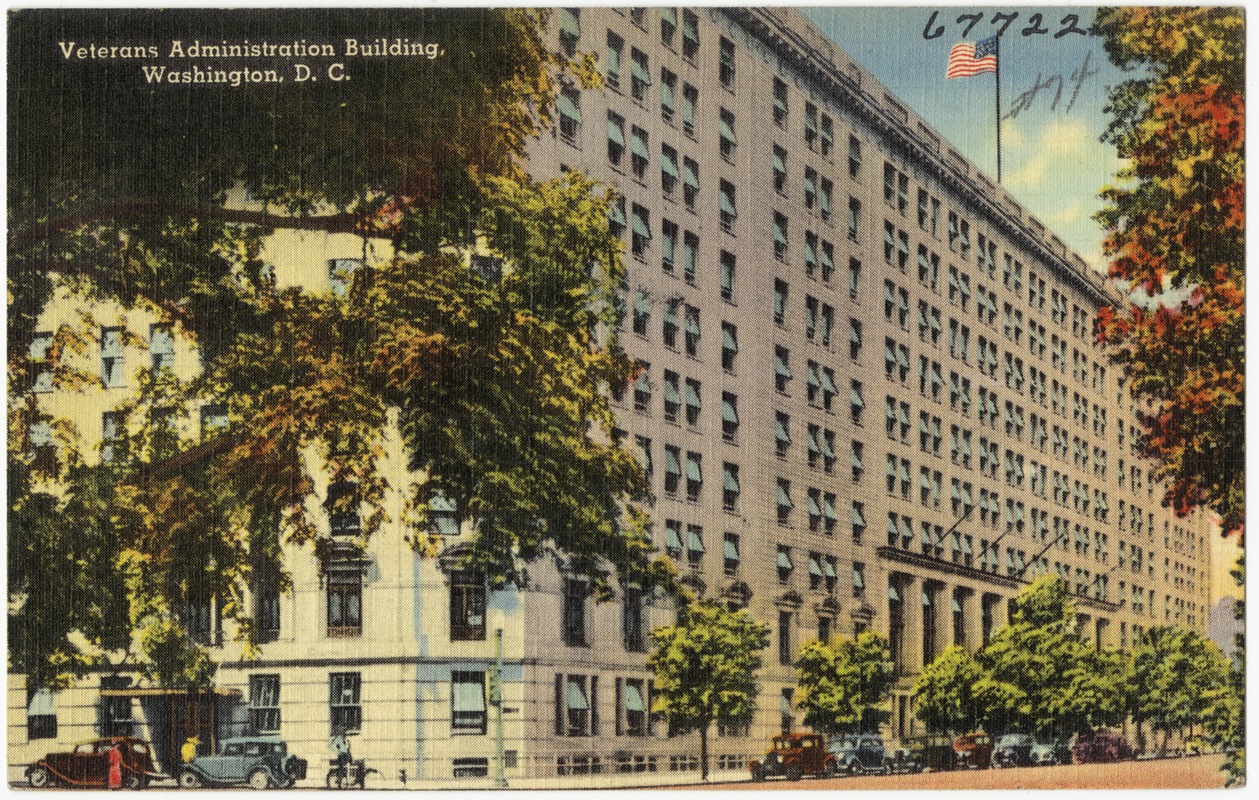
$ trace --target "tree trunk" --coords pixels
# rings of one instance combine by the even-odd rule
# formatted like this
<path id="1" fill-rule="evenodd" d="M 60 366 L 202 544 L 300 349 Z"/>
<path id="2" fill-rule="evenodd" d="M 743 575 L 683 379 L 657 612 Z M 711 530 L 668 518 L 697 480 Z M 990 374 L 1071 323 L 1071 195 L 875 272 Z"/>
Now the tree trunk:
<path id="1" fill-rule="evenodd" d="M 706 721 L 700 726 L 700 743 L 701 777 L 703 781 L 707 782 L 708 778 L 708 731 L 710 723 Z"/>

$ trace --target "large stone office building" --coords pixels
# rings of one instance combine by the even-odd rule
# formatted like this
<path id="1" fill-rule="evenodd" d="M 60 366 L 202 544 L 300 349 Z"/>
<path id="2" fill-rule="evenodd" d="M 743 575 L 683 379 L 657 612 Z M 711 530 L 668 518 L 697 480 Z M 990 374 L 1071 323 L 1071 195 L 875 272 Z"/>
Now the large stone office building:
<path id="1" fill-rule="evenodd" d="M 581 8 L 553 13 L 547 34 L 556 47 L 598 55 L 604 89 L 562 88 L 557 127 L 531 145 L 529 170 L 538 180 L 576 169 L 615 186 L 622 197 L 614 211 L 629 266 L 621 343 L 641 365 L 640 377 L 613 400 L 627 446 L 635 449 L 651 477 L 653 534 L 697 593 L 746 608 L 773 627 L 755 719 L 747 729 L 714 731 L 713 768 L 741 769 L 773 733 L 801 725 L 788 699 L 796 685 L 790 662 L 806 641 L 874 629 L 890 637 L 898 669 L 889 737 L 922 732 L 908 705 L 911 678 L 948 645 L 980 646 L 1007 618 L 1009 601 L 1036 575 L 1056 571 L 1074 591 L 1082 630 L 1101 645 L 1126 645 L 1153 624 L 1204 628 L 1209 600 L 1207 521 L 1173 518 L 1139 455 L 1131 401 L 1093 342 L 1093 313 L 1112 291 L 1078 256 L 794 10 Z M 399 525 L 385 525 L 359 562 L 320 564 L 306 550 L 289 552 L 292 592 L 258 591 L 254 610 L 267 634 L 259 660 L 242 662 L 209 607 L 198 634 L 222 646 L 218 695 L 177 698 L 111 674 L 59 696 L 28 697 L 18 677 L 10 679 L 10 768 L 49 750 L 47 715 L 56 741 L 145 727 L 167 749 L 188 731 L 273 730 L 318 765 L 333 726 L 350 726 L 355 749 L 392 785 L 492 775 L 496 756 L 486 679 L 502 629 L 505 775 L 515 785 L 537 779 L 631 783 L 698 769 L 696 736 L 668 737 L 667 724 L 650 714 L 649 631 L 672 620 L 673 609 L 626 586 L 615 602 L 595 605 L 559 559 L 538 566 L 525 590 L 488 591 L 478 577 L 411 554 Z M 309 282 L 310 264 L 326 265 L 335 284 L 340 257 L 361 252 L 361 242 L 297 235 L 273 239 L 266 252 L 282 280 Z M 126 353 L 120 339 L 103 331 L 102 370 L 115 358 L 153 358 L 175 346 L 155 327 L 149 355 Z M 94 412 L 109 437 L 109 404 L 126 393 L 125 370 Z M 453 547 L 461 534 L 454 514 L 435 520 Z M 407 479 L 396 442 L 390 456 L 400 487 Z M 332 520 L 333 534 L 355 532 L 353 520 Z"/>

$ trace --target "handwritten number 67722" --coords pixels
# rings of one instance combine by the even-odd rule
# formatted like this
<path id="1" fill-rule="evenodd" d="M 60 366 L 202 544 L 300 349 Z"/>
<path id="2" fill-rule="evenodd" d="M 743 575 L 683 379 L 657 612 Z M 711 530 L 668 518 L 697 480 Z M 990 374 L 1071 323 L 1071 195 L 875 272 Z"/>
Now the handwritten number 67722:
<path id="1" fill-rule="evenodd" d="M 1053 34 L 1055 39 L 1061 38 L 1069 34 L 1089 35 L 1087 31 L 1079 26 L 1079 15 L 1072 13 L 1064 16 L 1059 22 L 1059 30 Z M 996 35 L 1001 36 L 1020 16 L 1019 12 L 996 12 L 991 15 L 990 24 L 997 27 Z M 1044 26 L 1044 19 L 1042 13 L 1033 13 L 1028 19 L 1028 24 L 1019 31 L 1024 36 L 1041 35 L 1050 33 L 1050 29 Z M 968 37 L 971 32 L 984 18 L 984 12 L 959 14 L 955 21 L 959 25 L 965 24 L 961 34 L 962 39 Z M 942 36 L 944 32 L 944 24 L 937 24 L 939 11 L 932 11 L 923 31 L 923 39 L 930 40 Z"/>

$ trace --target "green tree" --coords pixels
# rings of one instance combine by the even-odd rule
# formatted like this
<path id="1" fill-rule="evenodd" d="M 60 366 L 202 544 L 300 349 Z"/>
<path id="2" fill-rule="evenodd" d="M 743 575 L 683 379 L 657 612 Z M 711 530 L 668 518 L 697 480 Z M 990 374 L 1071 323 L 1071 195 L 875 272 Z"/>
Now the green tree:
<path id="1" fill-rule="evenodd" d="M 1015 730 L 1059 737 L 1118 723 L 1123 718 L 1122 657 L 1112 650 L 1099 650 L 1089 645 L 1075 631 L 1075 610 L 1064 582 L 1055 575 L 1043 575 L 1021 591 L 1010 623 L 998 630 L 976 658 L 991 679 L 986 688 L 988 724 L 993 733 Z"/>
<path id="2" fill-rule="evenodd" d="M 890 690 L 897 679 L 887 640 L 875 631 L 865 631 L 854 638 L 840 637 L 827 642 L 811 641 L 802 648 L 794 664 L 799 679 L 794 703 L 805 712 L 804 723 L 815 730 L 829 734 L 864 732 L 874 732 L 891 717 L 888 702 Z"/>
<path id="3" fill-rule="evenodd" d="M 991 675 L 964 646 L 951 646 L 928 665 L 915 680 L 912 692 L 914 712 L 930 731 L 958 734 L 983 728 L 990 707 L 995 701 L 992 695 L 995 688 Z"/>
<path id="4" fill-rule="evenodd" d="M 1208 707 L 1215 705 L 1232 690 L 1229 661 L 1214 643 L 1194 631 L 1175 627 L 1157 626 L 1144 632 L 1132 655 L 1133 719 L 1139 723 L 1149 722 L 1155 731 L 1163 736 L 1159 751 L 1165 751 L 1171 733 L 1202 724 Z"/>
<path id="5" fill-rule="evenodd" d="M 613 335 L 622 267 L 618 242 L 608 229 L 609 192 L 576 173 L 538 185 L 520 168 L 527 139 L 550 125 L 558 76 L 597 81 L 586 60 L 569 60 L 546 49 L 539 35 L 546 13 L 517 10 L 316 10 L 302 20 L 332 41 L 368 30 L 441 42 L 448 52 L 439 58 L 363 60 L 349 82 L 147 89 L 135 61 L 82 62 L 62 56 L 57 42 L 168 41 L 209 32 L 213 39 L 277 40 L 292 31 L 285 11 L 22 11 L 10 16 L 8 422 L 11 667 L 48 683 L 134 641 L 168 680 L 202 680 L 202 652 L 171 643 L 185 603 L 215 596 L 248 641 L 254 633 L 242 596 L 256 569 L 284 575 L 281 544 L 298 543 L 326 558 L 332 542 L 315 524 L 317 473 L 357 484 L 357 492 L 330 499 L 332 511 L 362 511 L 361 545 L 388 519 L 383 501 L 390 487 L 407 493 L 403 520 L 418 552 L 436 553 L 425 520 L 434 491 L 445 493 L 474 531 L 467 557 L 496 584 L 524 580 L 524 566 L 554 545 L 606 595 L 614 570 L 649 584 L 669 581 L 672 571 L 654 553 L 634 504 L 646 495 L 640 469 L 614 436 L 606 388 L 625 384 L 630 368 Z M 28 358 L 39 315 L 53 299 L 151 311 L 196 347 L 203 371 L 191 381 L 140 369 L 137 394 L 118 407 L 121 435 L 108 462 L 88 467 L 77 431 L 55 419 L 56 457 L 31 451 L 29 433 L 42 414 L 34 384 L 49 369 L 58 392 L 100 385 L 98 376 L 76 374 L 71 357 L 99 344 L 99 326 L 91 317 L 57 331 L 42 363 Z M 396 256 L 346 276 L 344 292 L 280 286 L 261 255 L 266 238 L 281 228 L 359 235 L 364 256 L 386 241 Z M 164 412 L 222 403 L 230 430 L 204 440 L 179 440 Z M 380 468 L 383 438 L 398 425 L 410 467 L 426 477 L 410 486 L 391 486 Z M 472 268 L 469 250 L 497 259 L 501 274 Z"/>
<path id="6" fill-rule="evenodd" d="M 708 778 L 708 732 L 713 722 L 729 725 L 747 724 L 753 714 L 758 687 L 756 675 L 762 664 L 760 652 L 769 645 L 770 627 L 755 620 L 745 610 L 731 611 L 714 600 L 691 603 L 681 610 L 679 624 L 658 629 L 651 634 L 655 647 L 647 662 L 655 677 L 652 711 L 666 714 L 672 731 L 699 731 L 702 780 Z"/>
<path id="7" fill-rule="evenodd" d="M 1241 8 L 1123 7 L 1100 9 L 1095 22 L 1112 62 L 1137 74 L 1111 89 L 1107 109 L 1112 119 L 1103 139 L 1115 145 L 1119 156 L 1130 162 L 1101 194 L 1108 205 L 1097 215 L 1108 233 L 1103 247 L 1110 261 L 1109 274 L 1132 290 L 1121 306 L 1100 310 L 1098 334 L 1122 368 L 1136 404 L 1144 430 L 1143 449 L 1157 461 L 1155 478 L 1168 480 L 1165 502 L 1182 514 L 1202 505 L 1219 513 L 1225 535 L 1242 531 L 1244 512 L 1244 274 L 1245 270 L 1244 17 Z"/>

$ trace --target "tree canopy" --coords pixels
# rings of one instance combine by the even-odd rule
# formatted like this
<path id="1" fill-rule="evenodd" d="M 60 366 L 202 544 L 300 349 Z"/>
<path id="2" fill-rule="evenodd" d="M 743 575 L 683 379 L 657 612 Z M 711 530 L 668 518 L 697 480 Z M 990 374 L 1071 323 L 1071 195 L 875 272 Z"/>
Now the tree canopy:
<path id="1" fill-rule="evenodd" d="M 402 491 L 411 544 L 427 555 L 441 545 L 426 525 L 430 499 L 439 492 L 474 531 L 465 557 L 494 583 L 526 580 L 526 564 L 555 546 L 605 594 L 613 570 L 648 584 L 670 578 L 633 508 L 646 493 L 640 468 L 615 438 L 605 388 L 625 382 L 630 369 L 614 338 L 621 246 L 608 228 L 609 191 L 576 173 L 536 184 L 520 168 L 528 139 L 550 125 L 557 79 L 598 80 L 586 62 L 551 53 L 540 40 L 545 13 L 516 9 L 303 11 L 303 25 L 332 41 L 366 32 L 442 43 L 442 57 L 355 60 L 351 80 L 231 87 L 147 85 L 133 60 L 85 61 L 65 57 L 58 42 L 132 42 L 166 48 L 171 40 L 291 39 L 291 19 L 285 10 L 113 11 L 35 10 L 12 13 L 9 30 L 8 266 L 10 662 L 42 685 L 107 652 L 126 648 L 137 628 L 149 662 L 171 655 L 161 680 L 204 680 L 199 654 L 173 646 L 183 604 L 214 596 L 248 641 L 254 635 L 242 592 L 260 570 L 275 572 L 284 586 L 283 543 L 303 544 L 326 558 L 332 545 L 314 511 L 361 512 L 361 545 L 388 520 L 384 497 Z M 41 312 L 54 301 L 120 308 L 127 345 L 143 344 L 144 335 L 125 326 L 128 310 L 150 312 L 195 348 L 201 373 L 190 379 L 146 367 L 135 372 L 135 393 L 115 409 L 119 430 L 108 460 L 84 457 L 84 433 L 55 419 L 55 453 L 32 447 L 30 432 L 44 417 L 37 384 L 48 371 L 54 391 L 96 390 L 100 376 L 74 366 L 102 337 L 95 319 L 61 326 L 41 354 L 32 349 Z M 267 237 L 282 229 L 357 234 L 365 256 L 383 242 L 393 251 L 345 274 L 341 288 L 282 285 L 265 259 Z M 210 401 L 221 407 L 227 430 L 182 438 L 173 419 Z M 406 486 L 381 470 L 385 439 L 398 430 L 415 482 Z M 354 486 L 353 492 L 320 497 L 324 478 Z M 478 269 L 469 254 L 492 259 L 492 269 Z"/>
<path id="2" fill-rule="evenodd" d="M 714 721 L 730 725 L 746 724 L 752 718 L 758 689 L 756 675 L 762 664 L 760 653 L 768 646 L 770 633 L 769 625 L 754 620 L 746 610 L 731 611 L 713 599 L 682 607 L 679 624 L 658 629 L 651 634 L 655 647 L 647 662 L 655 677 L 653 711 L 664 712 L 674 730 L 699 730 L 701 745 L 701 770 L 704 781 L 708 775 L 708 730 Z"/>
<path id="3" fill-rule="evenodd" d="M 1127 303 L 1099 314 L 1099 336 L 1122 365 L 1144 429 L 1144 450 L 1158 462 L 1156 475 L 1170 484 L 1165 501 L 1181 515 L 1201 505 L 1219 512 L 1225 534 L 1240 532 L 1244 523 L 1244 261 L 1245 228 L 1244 89 L 1244 18 L 1242 8 L 1119 7 L 1099 9 L 1095 23 L 1113 63 L 1138 74 L 1112 88 L 1106 110 L 1112 117 L 1105 137 L 1129 163 L 1102 195 L 1107 204 L 1097 217 L 1108 233 L 1104 244 L 1111 276 L 1132 289 Z"/>
<path id="4" fill-rule="evenodd" d="M 797 706 L 805 711 L 804 723 L 815 730 L 829 734 L 874 732 L 891 717 L 888 702 L 890 691 L 896 680 L 895 665 L 891 658 L 888 641 L 875 631 L 864 631 L 854 638 L 840 637 L 829 642 L 811 641 L 802 648 L 794 664 L 798 677 L 798 687 L 795 700 Z"/>

